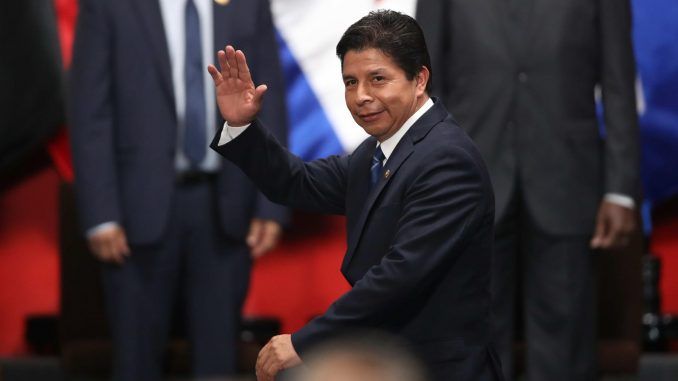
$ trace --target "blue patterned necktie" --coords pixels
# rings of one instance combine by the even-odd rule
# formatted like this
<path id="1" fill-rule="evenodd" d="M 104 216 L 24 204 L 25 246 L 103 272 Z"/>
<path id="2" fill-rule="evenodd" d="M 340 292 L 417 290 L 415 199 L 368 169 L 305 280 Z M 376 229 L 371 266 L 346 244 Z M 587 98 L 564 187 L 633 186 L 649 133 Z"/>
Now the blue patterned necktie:
<path id="1" fill-rule="evenodd" d="M 373 189 L 378 182 L 380 177 L 383 166 L 383 161 L 385 157 L 380 146 L 378 146 L 375 150 L 374 154 L 372 158 L 371 167 L 371 176 L 370 189 Z"/>
<path id="2" fill-rule="evenodd" d="M 203 70 L 200 27 L 200 21 L 196 6 L 192 0 L 187 0 L 185 12 L 185 35 L 186 39 L 185 50 L 185 83 L 186 95 L 185 124 L 183 146 L 184 152 L 190 163 L 192 168 L 196 168 L 203 160 L 206 154 L 206 104 L 204 91 Z"/>

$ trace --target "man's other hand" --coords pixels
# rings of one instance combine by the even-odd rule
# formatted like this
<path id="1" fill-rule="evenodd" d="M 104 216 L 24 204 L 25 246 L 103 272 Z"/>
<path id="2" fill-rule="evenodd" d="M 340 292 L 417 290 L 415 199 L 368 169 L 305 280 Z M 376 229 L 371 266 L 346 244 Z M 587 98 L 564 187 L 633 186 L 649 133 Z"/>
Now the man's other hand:
<path id="1" fill-rule="evenodd" d="M 253 121 L 261 108 L 262 98 L 268 87 L 264 84 L 255 88 L 243 51 L 235 51 L 233 47 L 229 45 L 223 50 L 218 51 L 219 70 L 213 65 L 208 65 L 208 71 L 212 77 L 215 85 L 217 103 L 222 116 L 229 126 L 234 127 L 243 126 Z"/>
<path id="2" fill-rule="evenodd" d="M 631 234 L 636 230 L 636 216 L 634 210 L 608 201 L 603 200 L 599 207 L 594 235 L 590 243 L 591 248 L 596 249 L 618 249 L 626 247 L 629 243 Z"/>
<path id="3" fill-rule="evenodd" d="M 302 361 L 293 347 L 290 334 L 274 336 L 262 349 L 259 353 L 256 365 L 256 375 L 258 381 L 274 381 L 276 374 L 282 370 L 291 368 L 302 363 Z"/>
<path id="4" fill-rule="evenodd" d="M 97 231 L 88 238 L 88 243 L 90 249 L 98 259 L 104 262 L 111 263 L 122 264 L 126 257 L 130 255 L 130 251 L 124 230 L 118 226 L 110 226 Z"/>
<path id="5" fill-rule="evenodd" d="M 267 252 L 274 248 L 277 244 L 281 235 L 282 229 L 279 223 L 272 220 L 252 219 L 246 241 L 251 251 L 251 256 L 256 259 L 260 257 Z"/>

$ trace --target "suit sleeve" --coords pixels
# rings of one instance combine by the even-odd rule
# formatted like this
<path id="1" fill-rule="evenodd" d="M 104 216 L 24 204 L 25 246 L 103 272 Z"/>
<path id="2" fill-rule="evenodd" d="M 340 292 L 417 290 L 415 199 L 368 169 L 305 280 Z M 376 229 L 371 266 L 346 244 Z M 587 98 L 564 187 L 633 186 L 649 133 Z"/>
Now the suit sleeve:
<path id="1" fill-rule="evenodd" d="M 210 147 L 235 164 L 253 181 L 261 192 L 272 201 L 279 204 L 320 213 L 333 214 L 344 214 L 349 156 L 334 156 L 306 163 L 292 154 L 280 144 L 270 131 L 261 125 L 260 121 L 255 121 L 236 138 L 224 145 L 218 145 L 223 127 L 218 131 Z"/>
<path id="2" fill-rule="evenodd" d="M 410 306 L 429 291 L 430 287 L 454 264 L 457 256 L 463 249 L 481 221 L 491 221 L 493 217 L 481 219 L 493 210 L 489 205 L 488 190 L 482 181 L 479 168 L 466 152 L 460 149 L 451 150 L 447 147 L 433 153 L 422 167 L 417 178 L 404 197 L 402 214 L 399 219 L 394 241 L 380 263 L 372 267 L 352 288 L 329 307 L 325 314 L 315 319 L 292 335 L 293 346 L 301 355 L 314 344 L 345 329 L 389 326 L 391 316 L 402 316 L 402 311 L 417 310 Z"/>
<path id="3" fill-rule="evenodd" d="M 269 87 L 260 117 L 264 121 L 278 141 L 287 146 L 287 116 L 285 98 L 285 87 L 280 60 L 275 28 L 273 22 L 270 7 L 268 0 L 259 0 L 257 27 L 258 34 L 254 52 L 253 63 L 255 64 L 252 71 L 257 75 L 257 84 L 264 83 Z M 262 194 L 258 193 L 255 214 L 257 218 L 274 220 L 284 224 L 289 221 L 289 213 L 287 208 L 272 202 Z"/>
<path id="4" fill-rule="evenodd" d="M 605 160 L 605 192 L 624 194 L 637 199 L 639 195 L 639 133 L 635 99 L 635 63 L 632 49 L 631 32 L 631 13 L 629 0 L 600 0 L 601 66 L 601 80 L 606 131 Z"/>
<path id="5" fill-rule="evenodd" d="M 123 221 L 119 206 L 117 173 L 114 156 L 114 137 L 115 113 L 112 96 L 112 75 L 111 65 L 113 53 L 113 46 L 110 15 L 106 11 L 106 1 L 81 0 L 80 4 L 70 77 L 70 136 L 74 163 L 76 192 L 84 231 L 106 221 Z"/>

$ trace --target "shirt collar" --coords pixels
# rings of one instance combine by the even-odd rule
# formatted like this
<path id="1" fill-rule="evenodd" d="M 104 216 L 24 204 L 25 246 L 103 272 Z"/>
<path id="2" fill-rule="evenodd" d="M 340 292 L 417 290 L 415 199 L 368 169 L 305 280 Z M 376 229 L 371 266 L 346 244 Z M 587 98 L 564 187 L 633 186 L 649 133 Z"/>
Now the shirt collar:
<path id="1" fill-rule="evenodd" d="M 384 141 L 377 144 L 380 145 L 383 153 L 385 157 L 384 163 L 387 161 L 401 139 L 420 117 L 434 105 L 433 99 L 429 98 L 415 113 L 408 118 L 399 130 L 395 134 Z"/>

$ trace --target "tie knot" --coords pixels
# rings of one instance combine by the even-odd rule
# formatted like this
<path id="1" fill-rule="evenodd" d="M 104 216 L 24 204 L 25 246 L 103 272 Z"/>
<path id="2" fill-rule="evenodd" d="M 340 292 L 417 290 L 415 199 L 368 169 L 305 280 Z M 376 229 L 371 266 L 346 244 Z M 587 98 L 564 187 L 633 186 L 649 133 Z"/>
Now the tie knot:
<path id="1" fill-rule="evenodd" d="M 382 164 L 384 159 L 385 159 L 385 156 L 380 146 L 377 146 L 376 148 L 372 159 L 373 163 L 377 163 Z"/>

